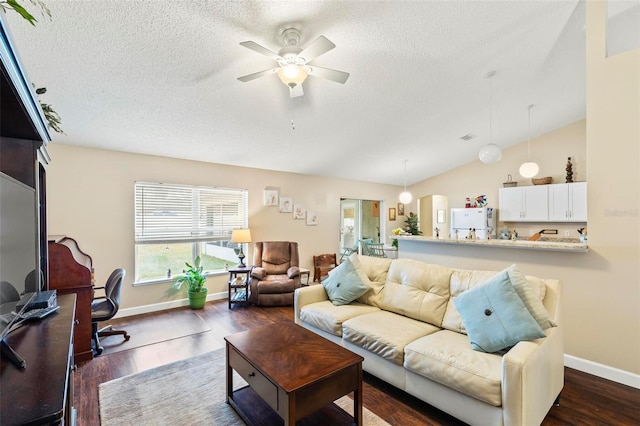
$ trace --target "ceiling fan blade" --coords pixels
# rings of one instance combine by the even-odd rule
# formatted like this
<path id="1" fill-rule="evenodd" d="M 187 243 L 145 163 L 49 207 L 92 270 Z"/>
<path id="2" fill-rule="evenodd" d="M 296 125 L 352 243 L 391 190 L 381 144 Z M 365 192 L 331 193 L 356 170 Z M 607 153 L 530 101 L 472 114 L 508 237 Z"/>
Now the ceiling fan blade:
<path id="1" fill-rule="evenodd" d="M 258 53 L 268 57 L 275 60 L 282 59 L 278 54 L 252 41 L 246 41 L 239 44 Z"/>
<path id="2" fill-rule="evenodd" d="M 316 39 L 308 46 L 299 53 L 298 56 L 304 58 L 305 62 L 307 63 L 311 61 L 321 55 L 336 47 L 336 45 L 325 37 L 324 36 L 320 36 Z"/>
<path id="3" fill-rule="evenodd" d="M 255 73 L 243 76 L 238 78 L 239 81 L 246 82 L 262 77 L 268 75 L 277 73 L 280 68 L 278 67 L 271 69 L 262 71 Z"/>
<path id="4" fill-rule="evenodd" d="M 323 78 L 339 83 L 344 84 L 348 79 L 350 74 L 345 72 L 316 66 L 308 66 L 308 73 L 314 76 Z"/>
<path id="5" fill-rule="evenodd" d="M 290 88 L 290 97 L 293 98 L 303 96 L 304 94 L 301 84 L 298 84 L 292 88 Z"/>

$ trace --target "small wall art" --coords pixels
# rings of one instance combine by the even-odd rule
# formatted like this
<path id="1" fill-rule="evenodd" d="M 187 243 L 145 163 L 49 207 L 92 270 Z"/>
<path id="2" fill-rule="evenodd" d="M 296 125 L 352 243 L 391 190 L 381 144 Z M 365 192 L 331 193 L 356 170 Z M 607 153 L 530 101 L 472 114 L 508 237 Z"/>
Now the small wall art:
<path id="1" fill-rule="evenodd" d="M 275 188 L 270 188 L 268 187 L 264 189 L 264 205 L 267 206 L 278 206 L 278 190 Z"/>
<path id="2" fill-rule="evenodd" d="M 299 204 L 294 204 L 293 207 L 293 218 L 296 219 L 305 219 L 306 215 L 306 211 L 303 205 Z"/>
<path id="3" fill-rule="evenodd" d="M 293 199 L 290 197 L 281 197 L 279 201 L 279 211 L 282 213 L 291 213 L 293 210 Z"/>
<path id="4" fill-rule="evenodd" d="M 306 215 L 306 225 L 310 226 L 314 226 L 318 224 L 318 216 L 317 212 L 308 211 Z"/>
<path id="5" fill-rule="evenodd" d="M 405 206 L 403 203 L 398 203 L 397 208 L 397 215 L 400 216 L 404 216 L 405 214 L 404 210 Z"/>
<path id="6" fill-rule="evenodd" d="M 389 208 L 389 221 L 395 221 L 396 219 L 396 209 L 394 208 Z"/>
<path id="7" fill-rule="evenodd" d="M 380 205 L 378 201 L 373 201 L 372 204 L 372 216 L 375 217 L 379 217 L 379 211 Z"/>

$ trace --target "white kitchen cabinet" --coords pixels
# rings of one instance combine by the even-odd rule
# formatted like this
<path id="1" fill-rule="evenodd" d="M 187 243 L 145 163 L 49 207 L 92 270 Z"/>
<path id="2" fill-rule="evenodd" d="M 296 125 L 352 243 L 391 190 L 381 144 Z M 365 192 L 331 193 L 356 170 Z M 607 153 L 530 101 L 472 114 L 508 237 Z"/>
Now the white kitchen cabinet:
<path id="1" fill-rule="evenodd" d="M 559 222 L 587 222 L 587 182 L 576 182 L 570 183 L 549 185 L 549 220 Z"/>
<path id="2" fill-rule="evenodd" d="M 499 188 L 499 220 L 503 222 L 545 222 L 549 220 L 548 199 L 548 190 L 547 185 L 540 185 L 538 186 L 532 186 L 505 188 Z"/>

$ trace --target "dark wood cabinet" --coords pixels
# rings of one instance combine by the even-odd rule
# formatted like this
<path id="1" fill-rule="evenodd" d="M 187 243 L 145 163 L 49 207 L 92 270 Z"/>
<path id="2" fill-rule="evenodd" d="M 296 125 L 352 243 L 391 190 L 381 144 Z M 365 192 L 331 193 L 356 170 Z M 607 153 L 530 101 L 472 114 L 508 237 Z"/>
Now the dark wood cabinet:
<path id="1" fill-rule="evenodd" d="M 74 369 L 73 348 L 73 334 L 76 295 L 62 295 L 58 297 L 59 310 L 42 319 L 29 322 L 6 337 L 7 342 L 26 362 L 26 369 L 20 369 L 4 359 L 0 360 L 0 386 L 3 395 L 0 401 L 1 425 L 37 425 L 58 424 L 73 425 L 75 416 L 73 401 L 73 374 Z"/>
<path id="2" fill-rule="evenodd" d="M 50 238 L 48 244 L 49 278 L 49 289 L 55 289 L 58 295 L 63 294 L 76 294 L 77 298 L 75 313 L 77 323 L 74 333 L 74 355 L 77 362 L 87 361 L 93 358 L 91 343 L 92 330 L 91 317 L 91 304 L 93 297 L 93 276 L 92 257 L 82 251 L 75 240 L 64 236 Z"/>

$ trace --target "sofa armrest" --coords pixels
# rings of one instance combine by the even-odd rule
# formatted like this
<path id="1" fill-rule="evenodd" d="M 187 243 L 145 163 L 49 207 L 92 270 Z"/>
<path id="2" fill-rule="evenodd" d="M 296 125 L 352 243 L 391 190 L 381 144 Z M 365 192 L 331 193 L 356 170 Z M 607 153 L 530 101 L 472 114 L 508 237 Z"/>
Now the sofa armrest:
<path id="1" fill-rule="evenodd" d="M 533 342 L 527 341 L 520 342 L 505 354 L 502 361 L 502 398 L 504 426 L 541 424 L 563 387 L 564 383 L 564 355 L 562 327 L 554 327 L 546 330 L 547 337 Z"/>
<path id="2" fill-rule="evenodd" d="M 303 307 L 310 304 L 327 300 L 330 300 L 323 285 L 311 285 L 295 289 L 294 298 L 294 319 L 295 323 L 300 324 L 300 312 Z"/>

